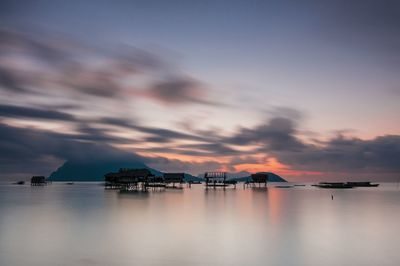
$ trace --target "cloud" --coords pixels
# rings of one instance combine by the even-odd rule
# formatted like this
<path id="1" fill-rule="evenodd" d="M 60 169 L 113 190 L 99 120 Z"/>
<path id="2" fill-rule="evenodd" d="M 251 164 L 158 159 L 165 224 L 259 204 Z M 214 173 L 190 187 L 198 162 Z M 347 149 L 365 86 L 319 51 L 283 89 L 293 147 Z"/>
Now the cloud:
<path id="1" fill-rule="evenodd" d="M 98 131 L 87 132 L 75 135 L 64 134 L 29 128 L 20 128 L 9 126 L 4 124 L 0 124 L 0 166 L 2 170 L 1 176 L 7 177 L 11 174 L 15 175 L 22 174 L 38 174 L 49 173 L 58 167 L 64 160 L 112 160 L 131 158 L 134 159 L 140 158 L 136 155 L 125 151 L 119 150 L 105 143 L 104 140 L 110 141 L 110 139 L 102 138 L 102 132 Z"/>
<path id="2" fill-rule="evenodd" d="M 209 141 L 206 137 L 190 134 L 173 130 L 156 127 L 143 126 L 138 123 L 133 123 L 126 120 L 117 118 L 105 117 L 95 121 L 96 122 L 105 123 L 103 124 L 117 126 L 143 133 L 150 135 L 146 140 L 153 142 L 157 142 L 161 143 L 165 142 L 169 142 L 173 140 L 184 140 L 205 141 Z"/>
<path id="3" fill-rule="evenodd" d="M 13 118 L 31 118 L 51 120 L 72 121 L 76 120 L 74 116 L 70 114 L 62 112 L 50 110 L 42 109 L 31 107 L 26 107 L 7 105 L 0 104 L 0 116 L 8 118 L 12 117 Z"/>
<path id="4" fill-rule="evenodd" d="M 400 173 L 400 136 L 396 135 L 381 136 L 368 140 L 345 137 L 340 134 L 332 139 L 310 143 L 298 138 L 298 126 L 300 121 L 294 121 L 288 118 L 274 117 L 262 124 L 251 128 L 242 128 L 229 136 L 218 136 L 214 133 L 212 138 L 192 135 L 159 128 L 144 127 L 121 119 L 102 119 L 103 124 L 123 126 L 139 132 L 150 134 L 142 139 L 128 139 L 108 134 L 108 130 L 100 127 L 91 127 L 90 122 L 77 121 L 77 133 L 71 134 L 65 134 L 30 128 L 18 128 L 0 123 L 0 165 L 4 175 L 20 173 L 33 174 L 48 173 L 66 160 L 114 160 L 132 158 L 164 171 L 183 171 L 193 173 L 199 173 L 207 170 L 226 169 L 233 169 L 235 164 L 263 164 L 266 158 L 275 158 L 295 171 L 316 171 L 324 173 L 362 173 L 371 174 Z M 137 153 L 166 153 L 187 155 L 196 158 L 203 158 L 203 162 L 170 159 L 159 156 L 153 157 L 138 156 Z M 158 147 L 123 150 L 111 145 L 118 144 L 133 144 L 156 143 Z M 64 119 L 63 115 L 56 113 L 44 114 L 33 109 L 32 116 L 47 119 Z M 29 110 L 8 108 L 3 106 L 3 111 L 12 112 L 24 117 L 29 115 Z M 193 144 L 172 143 L 172 140 L 183 140 L 192 140 Z M 229 158 L 225 163 L 218 158 L 225 157 Z M 238 146 L 247 149 L 242 151 Z"/>
<path id="5" fill-rule="evenodd" d="M 245 146 L 251 144 L 257 144 L 254 154 L 259 152 L 276 158 L 281 162 L 295 170 L 299 170 L 329 172 L 347 172 L 352 173 L 357 172 L 364 173 L 395 172 L 400 173 L 400 135 L 392 135 L 382 136 L 369 140 L 364 140 L 357 138 L 347 138 L 341 135 L 326 141 L 320 141 L 316 144 L 310 144 L 300 139 L 297 135 L 298 131 L 296 122 L 288 118 L 275 117 L 266 123 L 252 128 L 241 129 L 233 135 L 222 140 L 224 142 L 232 144 Z"/>
<path id="6" fill-rule="evenodd" d="M 178 105 L 188 103 L 193 103 L 210 105 L 215 104 L 210 101 L 206 100 L 205 95 L 205 90 L 204 86 L 197 81 L 188 78 L 178 77 L 173 77 L 157 83 L 148 90 L 148 96 L 162 103 L 172 105 Z"/>
<path id="7" fill-rule="evenodd" d="M 225 138 L 227 139 L 223 140 L 230 144 L 240 145 L 257 144 L 261 145 L 261 149 L 270 150 L 300 150 L 304 148 L 304 144 L 297 138 L 294 136 L 297 132 L 295 121 L 288 118 L 280 117 L 274 117 L 269 121 L 265 124 L 259 125 L 253 128 L 242 128 L 235 134 L 231 137 Z"/>
<path id="8" fill-rule="evenodd" d="M 158 103 L 175 105 L 194 104 L 203 104 L 208 105 L 213 103 L 207 99 L 209 89 L 200 82 L 189 76 L 182 73 L 172 64 L 167 63 L 159 56 L 148 51 L 128 46 L 121 46 L 116 49 L 106 49 L 88 45 L 77 41 L 73 41 L 63 36 L 52 34 L 41 34 L 40 36 L 29 33 L 4 29 L 0 28 L 0 90 L 23 94 L 53 94 L 57 91 L 66 94 L 70 97 L 75 94 L 81 97 L 97 97 L 121 101 L 125 99 L 136 100 L 152 100 Z"/>
<path id="9" fill-rule="evenodd" d="M 290 166 L 295 169 L 302 170 L 327 172 L 370 173 L 400 173 L 400 136 L 388 135 L 374 138 L 370 140 L 363 140 L 356 138 L 346 138 L 342 136 L 337 137 L 328 141 L 322 146 L 317 146 L 307 145 L 301 152 L 281 151 L 271 153 L 278 157 L 280 161 Z"/>
<path id="10" fill-rule="evenodd" d="M 156 169 L 161 169 L 166 172 L 174 172 L 197 173 L 203 173 L 207 171 L 213 171 L 217 170 L 221 168 L 222 164 L 216 161 L 194 162 L 190 162 L 173 159 L 169 159 L 162 157 L 153 157 L 151 158 L 144 158 L 144 162 L 150 166 Z"/>

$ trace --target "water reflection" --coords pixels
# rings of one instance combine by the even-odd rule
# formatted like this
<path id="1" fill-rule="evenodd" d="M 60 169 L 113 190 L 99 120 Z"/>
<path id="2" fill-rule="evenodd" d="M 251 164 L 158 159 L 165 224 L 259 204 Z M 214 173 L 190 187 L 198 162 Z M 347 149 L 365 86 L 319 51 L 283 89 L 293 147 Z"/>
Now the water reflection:
<path id="1" fill-rule="evenodd" d="M 305 187 L 289 189 L 270 188 L 250 189 L 205 189 L 201 186 L 176 190 L 167 190 L 160 192 L 121 194 L 116 191 L 106 191 L 100 186 L 85 184 L 70 186 L 55 184 L 46 187 L 14 186 L 0 185 L 0 265 L 189 265 L 389 265 L 399 265 L 399 259 L 395 248 L 399 245 L 400 192 L 388 186 L 376 189 L 360 189 L 348 191 L 334 191 L 335 197 L 331 200 L 331 191 Z"/>

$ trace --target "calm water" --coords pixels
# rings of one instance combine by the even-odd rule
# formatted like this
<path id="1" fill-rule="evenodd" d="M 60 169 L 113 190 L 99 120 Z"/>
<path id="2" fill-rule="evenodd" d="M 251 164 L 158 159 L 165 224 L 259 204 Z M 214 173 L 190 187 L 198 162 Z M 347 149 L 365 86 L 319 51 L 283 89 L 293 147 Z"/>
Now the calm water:
<path id="1" fill-rule="evenodd" d="M 17 186 L 0 184 L 0 266 L 32 265 L 36 266 L 83 265 L 295 265 L 400 265 L 400 190 L 394 185 L 385 184 L 378 188 L 362 188 L 351 190 L 327 190 L 310 187 L 297 187 L 292 189 L 272 188 L 257 190 L 243 190 L 240 186 L 235 190 L 231 189 L 205 190 L 201 184 L 191 189 L 144 194 L 124 195 L 114 191 L 105 191 L 101 186 L 94 184 L 77 184 L 70 186 L 62 184 L 54 184 L 44 187 Z M 333 192 L 334 200 L 330 200 Z"/>

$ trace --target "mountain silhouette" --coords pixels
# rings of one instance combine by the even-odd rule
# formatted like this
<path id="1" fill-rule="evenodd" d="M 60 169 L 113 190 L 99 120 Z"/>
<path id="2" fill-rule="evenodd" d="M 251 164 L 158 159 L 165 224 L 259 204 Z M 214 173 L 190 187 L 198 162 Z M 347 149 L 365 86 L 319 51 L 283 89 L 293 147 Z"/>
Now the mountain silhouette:
<path id="1" fill-rule="evenodd" d="M 104 181 L 104 174 L 111 172 L 117 172 L 121 168 L 145 168 L 150 170 L 153 175 L 158 176 L 162 176 L 162 172 L 155 169 L 149 167 L 145 164 L 141 162 L 136 161 L 112 160 L 103 160 L 95 160 L 91 161 L 83 160 L 68 160 L 60 167 L 49 176 L 49 180 L 57 182 L 58 181 L 84 181 L 88 182 L 95 181 Z M 185 181 L 202 181 L 202 179 L 196 177 L 189 174 L 185 173 Z"/>
<path id="2" fill-rule="evenodd" d="M 268 174 L 268 182 L 287 182 L 287 180 L 286 180 L 280 176 L 271 172 L 261 172 Z M 234 180 L 235 180 L 239 182 L 249 181 L 251 180 L 250 173 L 246 172 L 242 172 L 241 174 L 245 174 L 245 176 L 239 177 L 233 177 L 229 179 Z M 235 174 L 236 176 L 238 175 L 236 174 Z"/>

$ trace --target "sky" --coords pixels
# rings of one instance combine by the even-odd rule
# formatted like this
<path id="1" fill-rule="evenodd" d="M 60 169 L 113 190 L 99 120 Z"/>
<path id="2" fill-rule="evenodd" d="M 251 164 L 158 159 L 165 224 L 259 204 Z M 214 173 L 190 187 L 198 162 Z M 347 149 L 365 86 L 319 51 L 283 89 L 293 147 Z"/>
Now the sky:
<path id="1" fill-rule="evenodd" d="M 47 0 L 26 1 L 0 1 L 0 178 L 4 180 L 36 175 L 48 175 L 67 160 L 96 160 L 102 158 L 131 158 L 163 171 L 188 172 L 196 175 L 212 170 L 227 171 L 232 173 L 270 171 L 281 175 L 291 181 L 362 179 L 388 181 L 400 179 L 400 2 L 383 0 L 289 1 L 70 1 Z"/>

